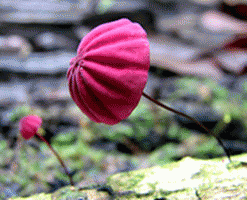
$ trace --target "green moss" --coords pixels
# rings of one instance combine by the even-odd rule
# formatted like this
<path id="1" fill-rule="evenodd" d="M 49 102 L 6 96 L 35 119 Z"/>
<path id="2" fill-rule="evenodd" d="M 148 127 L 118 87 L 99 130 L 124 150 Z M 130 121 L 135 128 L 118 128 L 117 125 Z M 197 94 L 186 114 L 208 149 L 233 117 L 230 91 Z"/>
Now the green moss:
<path id="1" fill-rule="evenodd" d="M 52 144 L 56 146 L 63 146 L 72 145 L 75 141 L 76 140 L 75 133 L 73 132 L 69 132 L 67 133 L 59 134 L 52 140 Z"/>
<path id="2" fill-rule="evenodd" d="M 139 170 L 137 174 L 137 171 L 129 171 L 131 172 L 127 172 L 115 175 L 114 177 L 109 177 L 107 182 L 110 183 L 114 183 L 112 184 L 114 185 L 110 184 L 113 189 L 116 190 L 121 190 L 123 188 L 128 191 L 128 190 L 131 191 L 140 181 L 144 179 L 145 175 L 145 173 L 140 173 Z M 115 180 L 120 180 L 122 181 L 117 181 Z"/>
<path id="3" fill-rule="evenodd" d="M 239 167 L 239 162 L 247 162 L 247 154 L 232 157 L 233 163 L 229 165 L 224 160 L 227 158 L 221 158 L 206 160 L 195 159 L 187 157 L 178 162 L 134 171 L 116 174 L 108 177 L 107 181 L 107 185 L 113 189 L 115 199 L 122 200 L 153 200 L 156 198 L 163 198 L 167 200 L 184 199 L 196 200 L 200 198 L 203 199 L 223 199 L 227 197 L 231 199 L 247 199 L 247 169 L 244 167 Z M 74 199 L 81 198 L 95 199 L 99 197 L 107 199 L 111 199 L 110 198 L 107 192 L 100 192 L 94 187 L 90 187 L 82 189 L 72 188 L 68 186 L 61 189 L 51 195 L 45 194 L 35 195 L 29 200 L 52 199 L 65 199 L 70 198 Z M 20 200 L 25 200 L 29 198 L 16 198 Z"/>
<path id="4" fill-rule="evenodd" d="M 54 193 L 51 195 L 52 199 L 60 200 L 69 199 L 75 199 L 73 200 L 79 199 L 83 199 L 81 200 L 85 199 L 86 200 L 87 198 L 87 194 L 81 191 L 77 188 L 69 186 L 62 188 L 58 190 Z"/>
<path id="5" fill-rule="evenodd" d="M 25 197 L 27 198 L 23 197 L 11 198 L 8 199 L 11 200 L 52 200 L 51 195 L 52 194 L 39 193 L 41 194 L 34 195 L 30 197 Z"/>

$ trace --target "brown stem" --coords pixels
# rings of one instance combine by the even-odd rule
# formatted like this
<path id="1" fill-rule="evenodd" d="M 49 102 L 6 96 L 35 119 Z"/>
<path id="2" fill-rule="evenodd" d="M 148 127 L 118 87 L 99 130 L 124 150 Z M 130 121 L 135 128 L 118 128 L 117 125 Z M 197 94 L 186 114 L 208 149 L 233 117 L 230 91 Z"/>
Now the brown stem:
<path id="1" fill-rule="evenodd" d="M 72 177 L 69 172 L 65 164 L 61 158 L 58 154 L 48 142 L 46 139 L 37 133 L 35 135 L 39 137 L 42 141 L 46 143 L 50 149 L 55 155 L 64 169 L 66 174 L 67 174 L 68 178 L 69 176 L 71 186 L 74 186 L 74 183 Z"/>
<path id="2" fill-rule="evenodd" d="M 221 145 L 230 162 L 231 162 L 230 156 L 230 152 L 225 147 L 223 144 L 223 143 L 219 137 L 211 132 L 209 129 L 204 126 L 204 125 L 194 118 L 191 117 L 183 113 L 173 109 L 165 105 L 154 99 L 145 93 L 144 94 L 144 91 L 142 95 L 157 105 L 163 108 L 175 113 L 184 117 L 196 123 L 197 124 L 207 132 L 211 135 L 215 137 L 220 145 Z"/>

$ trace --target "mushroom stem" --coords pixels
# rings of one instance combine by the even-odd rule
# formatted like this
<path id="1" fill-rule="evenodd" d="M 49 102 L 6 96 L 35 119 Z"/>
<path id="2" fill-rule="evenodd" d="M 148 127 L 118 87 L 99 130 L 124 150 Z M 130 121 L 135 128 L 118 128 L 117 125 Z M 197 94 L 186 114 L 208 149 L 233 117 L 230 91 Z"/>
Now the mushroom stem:
<path id="1" fill-rule="evenodd" d="M 230 163 L 231 161 L 230 157 L 230 153 L 229 151 L 224 145 L 221 139 L 207 128 L 204 125 L 194 118 L 191 117 L 183 113 L 173 109 L 165 105 L 154 99 L 145 93 L 143 91 L 143 96 L 151 101 L 157 105 L 163 108 L 175 113 L 184 117 L 194 122 L 200 126 L 202 128 L 208 133 L 216 138 L 218 142 L 223 149 L 225 153 L 226 154 L 229 161 Z"/>
<path id="2" fill-rule="evenodd" d="M 74 183 L 72 177 L 67 168 L 65 164 L 59 155 L 49 143 L 45 138 L 37 133 L 35 135 L 39 137 L 42 141 L 46 143 L 50 149 L 55 155 L 64 169 L 65 171 L 65 172 L 69 178 L 71 186 L 74 186 Z"/>

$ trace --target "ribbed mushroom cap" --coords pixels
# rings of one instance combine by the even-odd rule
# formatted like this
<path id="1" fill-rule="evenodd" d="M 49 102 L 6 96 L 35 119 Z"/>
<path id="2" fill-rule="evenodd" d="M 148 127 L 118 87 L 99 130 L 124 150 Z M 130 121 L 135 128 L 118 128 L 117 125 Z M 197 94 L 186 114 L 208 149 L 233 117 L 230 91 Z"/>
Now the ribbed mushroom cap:
<path id="1" fill-rule="evenodd" d="M 71 97 L 82 111 L 86 115 L 95 122 L 113 125 L 128 117 L 139 102 L 148 77 L 148 72 L 150 64 L 150 58 L 149 43 L 147 39 L 147 35 L 143 28 L 138 24 L 134 23 L 127 19 L 122 19 L 112 22 L 103 24 L 95 28 L 82 39 L 77 51 L 77 56 L 71 59 L 67 75 Z"/>

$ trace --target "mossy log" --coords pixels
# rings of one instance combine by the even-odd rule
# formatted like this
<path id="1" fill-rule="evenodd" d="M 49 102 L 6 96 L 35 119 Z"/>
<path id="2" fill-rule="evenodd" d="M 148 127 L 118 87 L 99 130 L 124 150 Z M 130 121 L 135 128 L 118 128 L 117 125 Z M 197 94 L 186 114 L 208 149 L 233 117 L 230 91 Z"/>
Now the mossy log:
<path id="1" fill-rule="evenodd" d="M 93 186 L 82 188 L 71 187 L 67 186 L 58 190 L 52 194 L 47 194 L 43 193 L 24 198 L 10 198 L 10 200 L 67 200 L 71 199 L 90 200 L 112 200 L 110 199 L 126 200 L 130 199 L 135 200 L 143 199 L 148 200 L 160 200 L 164 199 L 169 200 L 183 199 L 194 200 L 205 199 L 209 200 L 222 199 L 247 199 L 247 154 L 243 154 L 241 155 L 233 156 L 230 164 L 226 157 L 207 160 L 203 160 L 186 157 L 180 161 L 167 164 L 163 166 L 156 166 L 139 170 L 115 174 L 108 177 L 107 182 L 104 188 L 108 188 L 108 192 L 100 186 L 94 187 Z"/>

